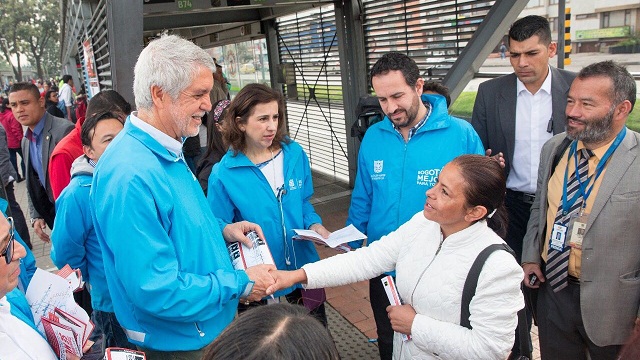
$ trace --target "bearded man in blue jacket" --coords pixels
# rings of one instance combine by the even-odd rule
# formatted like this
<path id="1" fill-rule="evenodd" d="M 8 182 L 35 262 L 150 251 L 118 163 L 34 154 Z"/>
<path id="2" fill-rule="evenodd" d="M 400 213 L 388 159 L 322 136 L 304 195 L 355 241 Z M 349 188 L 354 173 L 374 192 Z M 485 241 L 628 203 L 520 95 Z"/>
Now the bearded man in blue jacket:
<path id="1" fill-rule="evenodd" d="M 381 57 L 371 69 L 371 82 L 383 110 L 387 116 L 380 122 L 371 126 L 367 131 L 360 146 L 357 173 L 347 221 L 347 225 L 351 224 L 367 235 L 369 244 L 396 229 L 424 207 L 426 191 L 436 184 L 441 168 L 455 157 L 465 154 L 484 154 L 483 144 L 475 131 L 468 122 L 448 115 L 446 100 L 442 95 L 423 95 L 424 80 L 420 78 L 418 66 L 408 55 L 392 52 Z M 382 360 L 392 359 L 393 331 L 386 309 L 390 304 L 381 282 L 383 274 L 370 280 L 370 300 L 377 328 L 380 356 Z M 349 243 L 354 248 L 362 247 L 362 241 Z"/>
<path id="2" fill-rule="evenodd" d="M 224 240 L 249 242 L 244 233 L 254 230 L 263 235 L 259 226 L 246 222 L 230 224 L 221 230 L 217 220 L 212 213 L 196 178 L 186 164 L 182 151 L 182 143 L 185 138 L 197 135 L 202 116 L 211 109 L 209 94 L 212 88 L 215 66 L 210 56 L 195 44 L 177 36 L 163 36 L 151 42 L 141 53 L 134 69 L 134 92 L 137 111 L 129 116 L 123 129 L 105 151 L 95 169 L 90 197 L 95 230 L 103 253 L 105 273 L 116 316 L 130 341 L 147 354 L 148 360 L 169 358 L 201 359 L 203 350 L 234 318 L 239 299 L 258 300 L 266 295 L 265 290 L 274 281 L 268 273 L 274 266 L 260 265 L 240 272 L 233 269 Z"/>

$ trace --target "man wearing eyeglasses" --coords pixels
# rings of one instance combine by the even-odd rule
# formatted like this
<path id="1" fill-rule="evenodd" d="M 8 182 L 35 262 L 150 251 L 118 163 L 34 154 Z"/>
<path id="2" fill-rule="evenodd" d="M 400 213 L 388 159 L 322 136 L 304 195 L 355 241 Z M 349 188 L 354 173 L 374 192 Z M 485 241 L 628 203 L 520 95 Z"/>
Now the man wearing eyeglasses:
<path id="1" fill-rule="evenodd" d="M 0 345 L 0 359 L 28 359 L 35 358 L 56 360 L 57 358 L 55 354 L 44 337 L 37 332 L 31 312 L 24 296 L 17 288 L 20 272 L 20 259 L 26 256 L 25 248 L 19 243 L 15 242 L 12 218 L 7 219 L 0 215 Z"/>
<path id="2" fill-rule="evenodd" d="M 33 257 L 17 238 L 12 218 L 0 215 L 0 359 L 20 360 L 24 359 L 59 360 L 44 336 L 37 330 L 30 307 L 24 295 L 24 290 L 17 287 L 21 281 L 24 285 L 24 272 L 30 270 L 24 264 L 24 260 L 28 260 Z M 95 343 L 89 340 L 83 350 L 86 354 L 90 353 L 91 358 L 98 358 L 103 352 L 102 342 Z M 70 360 L 80 360 L 76 355 L 66 354 L 66 358 Z M 5 200 L 0 200 L 0 207 L 6 206 Z"/>

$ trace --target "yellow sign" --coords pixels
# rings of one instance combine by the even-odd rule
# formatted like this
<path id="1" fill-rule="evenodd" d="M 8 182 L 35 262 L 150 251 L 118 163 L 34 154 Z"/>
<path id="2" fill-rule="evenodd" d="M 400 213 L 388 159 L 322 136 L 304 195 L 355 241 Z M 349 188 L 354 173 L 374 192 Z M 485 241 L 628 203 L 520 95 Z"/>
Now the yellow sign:
<path id="1" fill-rule="evenodd" d="M 576 40 L 597 39 L 604 38 L 626 37 L 630 36 L 630 26 L 623 26 L 621 27 L 606 28 L 600 29 L 580 30 L 576 30 Z"/>

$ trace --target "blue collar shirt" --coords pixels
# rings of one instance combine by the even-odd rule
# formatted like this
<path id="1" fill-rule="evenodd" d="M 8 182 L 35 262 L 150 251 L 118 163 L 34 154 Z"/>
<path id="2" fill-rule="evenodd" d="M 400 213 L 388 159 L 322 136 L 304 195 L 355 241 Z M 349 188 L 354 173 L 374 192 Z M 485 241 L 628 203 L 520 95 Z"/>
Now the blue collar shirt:
<path id="1" fill-rule="evenodd" d="M 42 186 L 46 189 L 46 182 L 45 173 L 46 169 L 43 169 L 42 154 L 42 147 L 43 143 L 42 134 L 45 123 L 44 119 L 47 113 L 45 113 L 33 130 L 27 129 L 25 133 L 25 138 L 29 140 L 30 162 L 37 175 Z"/>

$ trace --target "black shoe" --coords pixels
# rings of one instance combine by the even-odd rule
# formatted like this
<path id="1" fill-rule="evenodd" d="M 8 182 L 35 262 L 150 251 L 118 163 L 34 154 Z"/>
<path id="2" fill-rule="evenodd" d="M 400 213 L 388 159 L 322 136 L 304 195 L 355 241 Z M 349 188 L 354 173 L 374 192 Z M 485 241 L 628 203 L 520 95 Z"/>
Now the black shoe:
<path id="1" fill-rule="evenodd" d="M 25 180 L 25 178 L 24 177 L 20 177 L 17 179 L 17 183 L 19 183 Z"/>

